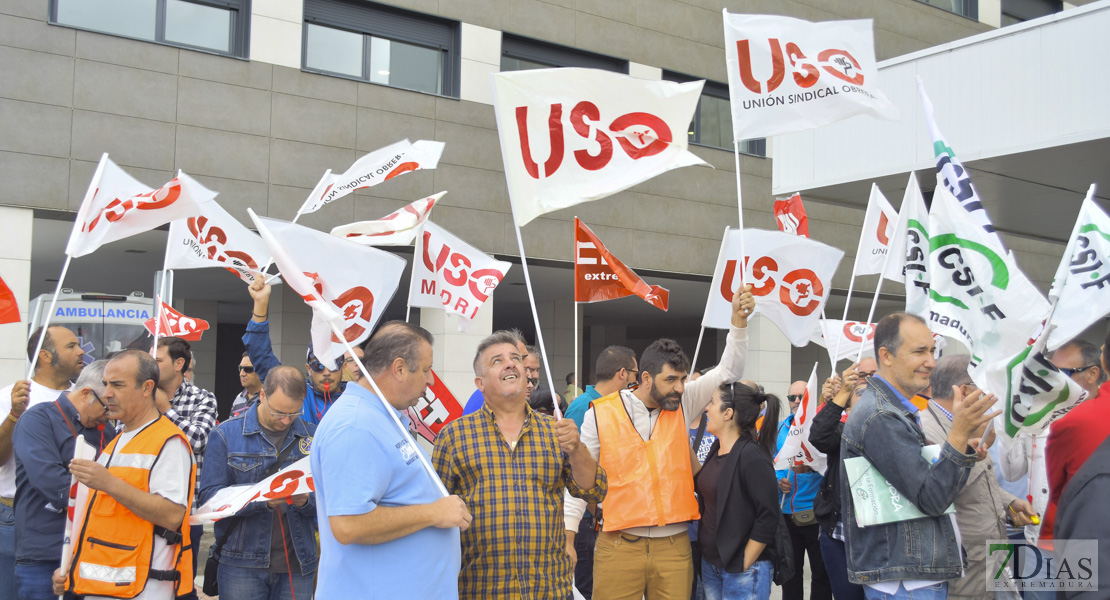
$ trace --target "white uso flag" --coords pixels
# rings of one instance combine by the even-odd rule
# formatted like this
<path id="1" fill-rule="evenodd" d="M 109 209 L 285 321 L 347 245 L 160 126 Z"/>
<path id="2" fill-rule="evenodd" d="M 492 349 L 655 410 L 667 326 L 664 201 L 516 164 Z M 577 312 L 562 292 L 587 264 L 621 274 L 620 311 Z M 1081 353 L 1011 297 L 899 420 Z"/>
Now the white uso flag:
<path id="1" fill-rule="evenodd" d="M 687 150 L 688 128 L 699 100 L 703 82 L 681 83 L 645 80 L 597 69 L 562 68 L 519 71 L 493 74 L 495 112 L 510 198 L 517 226 L 523 226 L 540 215 L 588 201 L 602 199 L 674 168 L 705 163 Z"/>
<path id="2" fill-rule="evenodd" d="M 867 114 L 884 119 L 898 119 L 898 112 L 878 87 L 871 19 L 814 23 L 788 17 L 768 15 L 731 14 L 725 9 L 724 14 L 724 36 L 734 136 L 738 140 L 769 136 L 814 128 L 860 114 Z"/>
<path id="3" fill-rule="evenodd" d="M 215 197 L 215 193 L 183 173 L 157 190 L 144 185 L 127 174 L 104 154 L 97 168 L 77 215 L 65 252 L 74 259 L 96 251 L 101 245 L 151 230 L 177 219 L 184 218 L 196 213 L 198 205 Z"/>
<path id="4" fill-rule="evenodd" d="M 857 247 L 854 269 L 856 275 L 873 275 L 882 273 L 890 244 L 890 239 L 897 221 L 898 215 L 879 189 L 877 185 L 873 183 L 863 224 L 860 240 Z"/>
<path id="5" fill-rule="evenodd" d="M 423 229 L 420 255 L 414 258 L 409 297 L 411 306 L 445 309 L 448 314 L 454 314 L 465 320 L 472 320 L 494 289 L 501 281 L 511 266 L 510 262 L 498 261 L 466 243 L 435 223 L 428 222 Z"/>
<path id="6" fill-rule="evenodd" d="M 405 261 L 387 252 L 349 242 L 331 235 L 287 222 L 258 217 L 248 208 L 249 213 L 281 272 L 284 280 L 313 308 L 311 335 L 314 353 L 325 367 L 336 371 L 336 358 L 343 355 L 346 349 L 341 339 L 333 334 L 332 325 L 341 332 L 351 345 L 356 345 L 368 338 L 395 293 L 405 266 Z"/>
<path id="7" fill-rule="evenodd" d="M 430 197 L 415 201 L 380 219 L 353 223 L 333 228 L 331 234 L 357 243 L 370 246 L 407 245 L 411 243 L 421 228 L 427 221 L 434 206 L 447 192 L 441 192 Z"/>
<path id="8" fill-rule="evenodd" d="M 306 214 L 314 212 L 325 205 L 357 190 L 371 187 L 408 172 L 423 169 L 436 169 L 445 144 L 441 142 L 421 140 L 411 143 L 406 139 L 370 153 L 357 160 L 347 171 L 341 174 L 332 174 L 329 170 L 318 183 L 297 214 Z"/>
<path id="9" fill-rule="evenodd" d="M 170 223 L 166 262 L 167 269 L 187 269 L 221 267 L 226 268 L 247 283 L 251 283 L 262 267 L 270 261 L 270 255 L 265 244 L 259 236 L 243 225 L 213 200 L 201 204 L 196 215 Z"/>
<path id="10" fill-rule="evenodd" d="M 926 263 L 930 281 L 928 309 L 924 315 L 932 331 L 958 339 L 973 352 L 973 363 L 1010 357 L 1025 348 L 1049 312 L 1049 305 L 1040 292 L 1021 271 L 1013 257 L 994 241 L 994 236 L 969 219 L 967 213 L 939 181 L 930 210 L 928 253 Z M 983 381 L 977 381 L 980 387 L 987 387 Z"/>
<path id="11" fill-rule="evenodd" d="M 782 470 L 801 465 L 808 466 L 823 475 L 827 469 L 827 456 L 817 450 L 808 442 L 813 419 L 816 414 L 819 402 L 817 379 L 817 363 L 815 363 L 801 401 L 793 417 L 787 437 L 774 459 L 775 470 Z"/>
<path id="12" fill-rule="evenodd" d="M 807 346 L 832 288 L 832 278 L 844 254 L 841 250 L 807 238 L 777 231 L 746 229 L 743 233 L 750 256 L 742 277 L 745 284 L 751 284 L 756 305 L 753 314 L 760 314 L 772 321 L 795 346 Z M 740 286 L 737 268 L 740 257 L 740 231 L 727 229 L 710 289 L 710 296 L 702 326 L 726 330 L 731 325 L 731 297 Z"/>
<path id="13" fill-rule="evenodd" d="M 814 343 L 822 346 L 829 350 L 830 358 L 835 362 L 843 359 L 855 357 L 859 353 L 860 345 L 864 346 L 864 356 L 874 356 L 874 343 L 875 324 L 851 321 L 822 319 L 817 330 L 814 331 L 810 339 Z M 838 347 L 840 351 L 836 357 L 831 355 Z"/>
<path id="14" fill-rule="evenodd" d="M 1110 312 L 1110 217 L 1094 201 L 1095 185 L 1092 184 L 1083 203 L 1063 258 L 1057 271 L 1048 297 L 1057 303 L 1052 321 L 1057 327 L 1048 333 L 1047 349 L 1052 352 L 1068 341 L 1078 336 L 1095 322 Z"/>

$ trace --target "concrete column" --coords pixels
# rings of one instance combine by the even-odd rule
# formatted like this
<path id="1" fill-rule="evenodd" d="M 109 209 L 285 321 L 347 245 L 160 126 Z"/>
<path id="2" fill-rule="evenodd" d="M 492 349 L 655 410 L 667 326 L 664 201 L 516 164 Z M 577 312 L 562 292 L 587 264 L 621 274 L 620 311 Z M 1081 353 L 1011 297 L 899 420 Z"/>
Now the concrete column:
<path id="1" fill-rule="evenodd" d="M 195 359 L 195 372 L 194 383 L 203 389 L 214 391 L 215 387 L 215 379 L 217 339 L 218 302 L 201 300 L 183 299 L 177 302 L 177 308 L 184 314 L 192 318 L 203 319 L 209 323 L 210 328 L 202 334 L 201 341 L 189 342 Z"/>
<path id="2" fill-rule="evenodd" d="M 0 206 L 0 239 L 5 240 L 0 246 L 0 278 L 14 294 L 20 313 L 20 322 L 0 325 L 0 386 L 5 386 L 15 381 L 26 377 L 26 348 L 30 289 L 33 213 L 31 209 Z"/>
<path id="3" fill-rule="evenodd" d="M 460 332 L 458 326 L 459 320 L 457 316 L 448 314 L 443 309 L 421 308 L 419 324 L 433 334 L 435 340 L 433 347 L 433 369 L 459 402 L 465 405 L 466 401 L 476 388 L 474 381 L 473 360 L 479 342 L 493 332 L 493 307 L 494 297 L 491 295 L 470 324 L 468 331 Z"/>

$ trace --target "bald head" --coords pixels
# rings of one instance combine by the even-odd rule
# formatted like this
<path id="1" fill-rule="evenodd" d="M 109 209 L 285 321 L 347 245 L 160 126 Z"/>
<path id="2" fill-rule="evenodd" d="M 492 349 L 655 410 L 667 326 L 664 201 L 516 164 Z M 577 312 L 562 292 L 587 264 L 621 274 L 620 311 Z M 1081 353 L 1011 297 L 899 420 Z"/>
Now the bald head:
<path id="1" fill-rule="evenodd" d="M 791 415 L 797 410 L 804 395 L 807 387 L 807 382 L 799 380 L 792 383 L 788 389 L 787 398 L 790 405 Z"/>
<path id="2" fill-rule="evenodd" d="M 878 364 L 874 357 L 864 357 L 859 362 L 856 370 L 860 373 L 869 376 L 874 375 L 878 369 Z"/>

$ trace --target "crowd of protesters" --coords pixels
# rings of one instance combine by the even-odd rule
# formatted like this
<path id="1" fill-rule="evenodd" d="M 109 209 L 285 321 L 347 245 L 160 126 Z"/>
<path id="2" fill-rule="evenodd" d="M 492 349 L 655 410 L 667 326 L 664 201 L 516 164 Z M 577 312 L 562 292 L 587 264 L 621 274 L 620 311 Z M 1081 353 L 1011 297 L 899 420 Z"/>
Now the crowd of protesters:
<path id="1" fill-rule="evenodd" d="M 268 286 L 258 281 L 250 290 L 254 305 L 239 366 L 241 388 L 228 420 L 217 424 L 215 395 L 191 383 L 193 353 L 184 339 L 160 338 L 153 355 L 133 349 L 87 364 L 75 334 L 61 325 L 34 332 L 27 345 L 30 359 L 42 340 L 33 377 L 0 390 L 0 538 L 0 599 L 38 600 L 57 597 L 170 599 L 195 596 L 194 581 L 230 600 L 318 598 L 541 599 L 767 599 L 776 584 L 786 599 L 802 599 L 808 569 L 811 598 L 988 598 L 987 541 L 1028 540 L 1026 551 L 1051 551 L 1053 538 L 1110 538 L 1101 511 L 1110 474 L 1110 351 L 1079 339 L 1057 350 L 1051 362 L 1087 390 L 1089 397 L 1041 436 L 1005 438 L 989 425 L 1001 407 L 972 383 L 968 355 L 935 356 L 935 341 L 924 320 L 902 312 L 885 317 L 876 325 L 874 354 L 823 383 L 808 440 L 828 461 L 823 474 L 800 462 L 776 471 L 775 458 L 793 430 L 807 383 L 792 383 L 785 402 L 743 377 L 748 351 L 747 319 L 755 304 L 749 288 L 736 293 L 721 363 L 696 374 L 679 344 L 662 338 L 637 355 L 626 347 L 610 346 L 596 356 L 595 382 L 581 390 L 570 375 L 564 395 L 539 382 L 538 353 L 517 330 L 496 331 L 480 342 L 473 360 L 476 389 L 466 414 L 444 426 L 429 457 L 398 426 L 432 383 L 433 337 L 421 327 L 397 321 L 382 324 L 366 345 L 330 363 L 309 352 L 304 369 L 278 362 L 269 339 Z M 189 525 L 189 513 L 228 486 L 254 484 L 307 456 L 316 492 L 248 504 L 234 516 L 216 521 L 210 554 L 198 557 L 201 527 Z M 862 456 L 922 518 L 859 526 L 845 461 Z M 88 488 L 88 498 L 72 499 L 71 477 Z M 79 535 L 65 541 L 67 516 L 80 524 Z M 940 447 L 936 461 L 921 454 L 930 444 Z M 1055 593 L 1049 585 L 1027 599 Z"/>

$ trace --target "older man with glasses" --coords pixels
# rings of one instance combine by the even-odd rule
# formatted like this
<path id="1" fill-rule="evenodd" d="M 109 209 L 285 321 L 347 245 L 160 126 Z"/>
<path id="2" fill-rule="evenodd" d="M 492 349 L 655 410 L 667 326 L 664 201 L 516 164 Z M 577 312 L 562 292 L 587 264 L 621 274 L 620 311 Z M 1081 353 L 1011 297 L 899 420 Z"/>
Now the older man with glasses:
<path id="1" fill-rule="evenodd" d="M 242 339 L 245 345 L 251 362 L 260 380 L 264 384 L 270 370 L 281 364 L 274 353 L 269 335 L 268 308 L 271 286 L 265 283 L 261 277 L 249 286 L 248 290 L 254 302 L 252 319 L 247 323 L 247 330 Z M 328 368 L 316 357 L 310 345 L 306 358 L 307 382 L 308 386 L 304 400 L 303 420 L 314 425 L 319 423 L 325 413 L 346 388 L 346 382 L 342 381 L 343 362 L 339 364 L 334 371 Z"/>
<path id="2" fill-rule="evenodd" d="M 108 424 L 108 409 L 100 394 L 104 391 L 103 374 L 107 361 L 101 360 L 84 367 L 72 391 L 62 394 L 53 402 L 40 403 L 28 409 L 21 417 L 14 433 L 17 491 L 15 497 L 16 540 L 15 549 L 18 596 L 21 600 L 44 600 L 53 598 L 51 576 L 59 566 L 71 478 L 68 468 L 78 436 L 99 452 L 116 436 L 116 430 Z"/>
<path id="3" fill-rule="evenodd" d="M 228 598 L 268 598 L 276 600 L 311 597 L 317 562 L 316 535 L 317 519 L 313 494 L 301 494 L 285 499 L 250 504 L 236 515 L 216 523 L 214 533 L 217 540 L 210 553 L 219 561 L 218 580 L 220 594 Z M 316 426 L 301 419 L 306 388 L 304 375 L 293 366 L 278 366 L 270 371 L 260 392 L 260 400 L 244 413 L 221 424 L 212 432 L 207 449 L 208 466 L 201 474 L 199 503 L 203 503 L 228 486 L 258 483 L 279 470 L 309 455 Z"/>

